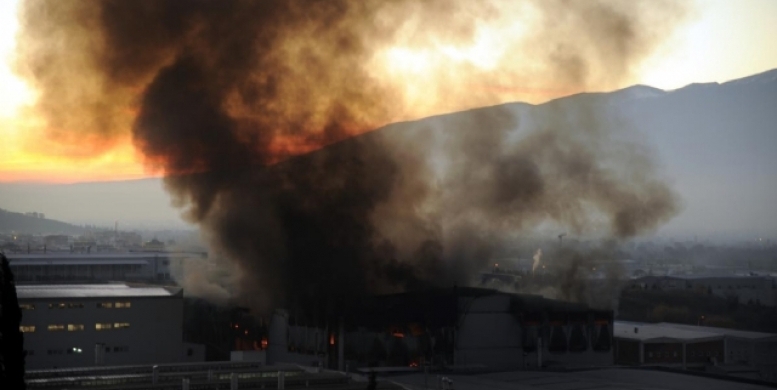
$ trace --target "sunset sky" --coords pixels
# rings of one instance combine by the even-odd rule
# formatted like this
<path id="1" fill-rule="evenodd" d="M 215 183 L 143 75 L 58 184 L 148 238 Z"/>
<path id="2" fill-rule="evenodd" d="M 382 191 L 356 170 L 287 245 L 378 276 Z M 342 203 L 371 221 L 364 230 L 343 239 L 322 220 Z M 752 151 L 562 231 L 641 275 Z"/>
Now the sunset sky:
<path id="1" fill-rule="evenodd" d="M 644 84 L 666 89 L 675 89 L 694 82 L 721 82 L 777 68 L 777 50 L 775 44 L 777 33 L 777 0 L 752 0 L 730 1 L 697 0 L 683 24 L 632 72 L 633 76 L 616 87 L 623 87 L 633 84 Z M 77 157 L 50 152 L 54 147 L 44 140 L 29 136 L 47 125 L 32 109 L 36 100 L 36 92 L 14 73 L 12 66 L 16 45 L 15 35 L 18 29 L 17 14 L 18 0 L 4 0 L 0 5 L 0 81 L 0 181 L 30 181 L 67 182 L 113 180 L 142 177 L 154 174 L 144 168 L 140 155 L 134 150 L 128 129 L 101 153 L 90 153 Z M 390 62 L 387 74 L 405 81 L 423 77 L 452 62 L 463 61 L 487 71 L 495 62 L 490 57 L 502 50 L 500 37 L 512 34 L 518 36 L 522 33 L 522 26 L 503 18 L 499 24 L 467 47 L 443 45 L 420 51 L 400 47 L 387 51 L 381 59 Z M 525 88 L 518 85 L 498 85 L 500 100 L 539 103 L 575 92 L 553 85 Z M 416 86 L 407 85 L 408 96 L 424 92 Z M 613 89 L 609 86 L 588 86 L 593 90 Z M 431 108 L 421 113 L 428 115 L 437 113 Z"/>

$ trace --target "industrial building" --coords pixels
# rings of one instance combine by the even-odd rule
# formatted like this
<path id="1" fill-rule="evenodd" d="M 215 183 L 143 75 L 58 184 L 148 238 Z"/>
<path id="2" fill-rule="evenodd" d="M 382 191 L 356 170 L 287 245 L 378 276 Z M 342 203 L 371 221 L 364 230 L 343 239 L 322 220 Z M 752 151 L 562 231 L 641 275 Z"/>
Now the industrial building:
<path id="1" fill-rule="evenodd" d="M 122 283 L 112 284 L 70 285 L 17 285 L 17 293 L 22 313 L 20 328 L 24 335 L 24 346 L 27 355 L 26 364 L 28 369 L 157 363 L 168 363 L 205 358 L 191 355 L 200 350 L 184 346 L 182 339 L 183 294 L 181 289 L 155 286 L 135 286 Z"/>
<path id="2" fill-rule="evenodd" d="M 756 332 L 701 326 L 666 323 L 651 324 L 627 322 L 615 322 L 614 330 L 615 346 L 615 364 L 661 366 L 700 370 L 770 381 L 777 381 L 777 334 Z"/>
<path id="3" fill-rule="evenodd" d="M 14 254 L 8 255 L 11 268 L 17 282 L 22 283 L 40 283 L 63 282 L 72 283 L 81 282 L 88 283 L 114 281 L 148 282 L 155 281 L 172 281 L 171 269 L 181 262 L 193 258 L 202 258 L 207 255 L 203 253 L 156 252 L 98 253 L 77 253 L 61 252 L 55 253 Z"/>
<path id="4" fill-rule="evenodd" d="M 769 276 L 718 276 L 714 277 L 685 275 L 677 276 L 646 276 L 631 280 L 625 288 L 669 291 L 678 290 L 695 291 L 725 298 L 735 299 L 741 304 L 758 305 L 772 307 L 777 306 L 777 278 Z"/>
<path id="5" fill-rule="evenodd" d="M 624 322 L 616 322 L 614 327 L 615 349 L 615 360 L 616 364 L 639 365 L 657 365 L 672 366 L 680 368 L 688 368 L 692 367 L 703 368 L 705 364 L 711 363 L 714 359 L 721 360 L 725 355 L 724 339 L 723 335 L 699 330 L 678 329 L 661 325 Z"/>
<path id="6" fill-rule="evenodd" d="M 289 326 L 289 313 L 277 311 L 270 325 L 267 356 L 268 363 L 289 362 L 309 364 L 319 361 L 331 367 L 399 366 L 468 367 L 485 370 L 535 369 L 540 367 L 587 367 L 612 365 L 612 311 L 592 309 L 583 304 L 568 303 L 525 294 L 513 294 L 478 288 L 456 288 L 431 290 L 375 297 L 357 308 L 339 314 L 341 321 L 326 328 L 302 326 L 296 322 Z"/>

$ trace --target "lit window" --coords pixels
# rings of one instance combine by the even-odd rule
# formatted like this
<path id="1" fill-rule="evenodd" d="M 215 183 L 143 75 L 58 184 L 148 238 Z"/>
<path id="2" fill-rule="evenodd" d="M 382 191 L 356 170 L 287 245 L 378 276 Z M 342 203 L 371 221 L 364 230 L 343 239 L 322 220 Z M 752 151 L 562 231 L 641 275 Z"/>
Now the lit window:
<path id="1" fill-rule="evenodd" d="M 67 308 L 67 304 L 63 303 L 51 303 L 48 305 L 49 309 L 63 309 Z"/>
<path id="2" fill-rule="evenodd" d="M 83 331 L 84 329 L 84 325 L 82 324 L 68 324 L 67 326 L 67 330 L 70 331 Z"/>
<path id="3" fill-rule="evenodd" d="M 121 323 L 114 323 L 113 325 L 114 329 L 120 329 L 129 328 L 130 324 L 125 322 Z"/>
<path id="4" fill-rule="evenodd" d="M 30 333 L 35 332 L 36 327 L 34 325 L 30 325 L 26 326 L 23 325 L 19 327 L 20 331 L 21 332 L 26 333 Z"/>
<path id="5" fill-rule="evenodd" d="M 111 302 L 103 302 L 97 304 L 97 308 L 113 308 L 113 303 Z"/>
<path id="6" fill-rule="evenodd" d="M 83 303 L 69 303 L 68 306 L 68 308 L 84 308 Z"/>
<path id="7" fill-rule="evenodd" d="M 117 308 L 130 308 L 131 306 L 131 302 L 116 302 L 114 307 Z"/>
<path id="8" fill-rule="evenodd" d="M 48 330 L 51 331 L 62 331 L 65 329 L 65 325 L 61 324 L 50 324 L 52 325 L 48 325 Z"/>
<path id="9" fill-rule="evenodd" d="M 95 325 L 95 329 L 99 331 L 102 330 L 108 330 L 112 329 L 112 324 L 110 323 L 96 323 Z"/>
<path id="10" fill-rule="evenodd" d="M 67 354 L 80 354 L 83 352 L 81 348 L 74 347 L 72 348 L 67 349 Z"/>
<path id="11" fill-rule="evenodd" d="M 35 305 L 33 304 L 19 304 L 20 309 L 23 310 L 35 310 Z"/>

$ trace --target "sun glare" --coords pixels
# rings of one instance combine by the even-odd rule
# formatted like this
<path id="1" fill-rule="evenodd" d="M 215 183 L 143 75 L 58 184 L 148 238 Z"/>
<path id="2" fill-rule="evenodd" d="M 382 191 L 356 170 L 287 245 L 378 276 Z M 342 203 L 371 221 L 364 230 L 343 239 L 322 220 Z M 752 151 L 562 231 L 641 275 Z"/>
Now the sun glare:
<path id="1" fill-rule="evenodd" d="M 32 104 L 33 102 L 33 94 L 29 87 L 11 70 L 11 64 L 15 47 L 15 36 L 18 29 L 18 24 L 16 13 L 18 2 L 17 0 L 11 0 L 0 5 L 0 58 L 2 61 L 0 64 L 0 84 L 2 88 L 0 95 L 0 117 L 5 118 L 13 117 L 22 106 Z"/>

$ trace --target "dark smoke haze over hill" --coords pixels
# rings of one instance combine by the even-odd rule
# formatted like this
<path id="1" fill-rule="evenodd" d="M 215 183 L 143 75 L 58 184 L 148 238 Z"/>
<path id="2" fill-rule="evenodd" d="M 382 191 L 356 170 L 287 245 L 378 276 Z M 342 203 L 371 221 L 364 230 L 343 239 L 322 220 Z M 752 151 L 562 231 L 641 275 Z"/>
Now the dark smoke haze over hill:
<path id="1" fill-rule="evenodd" d="M 496 20 L 508 2 L 436 1 L 325 1 L 56 1 L 26 1 L 22 8 L 21 40 L 27 44 L 19 60 L 24 73 L 41 92 L 38 109 L 49 120 L 50 137 L 63 143 L 87 140 L 65 154 L 93 153 L 122 138 L 121 121 L 132 122 L 132 138 L 150 166 L 166 172 L 166 186 L 189 220 L 203 227 L 213 246 L 237 269 L 239 299 L 257 308 L 308 303 L 319 305 L 351 294 L 394 291 L 434 284 L 466 283 L 471 272 L 483 266 L 495 248 L 518 233 L 548 221 L 577 233 L 624 239 L 656 228 L 677 212 L 676 196 L 652 167 L 651 153 L 628 134 L 607 132 L 593 109 L 584 104 L 569 106 L 558 104 L 512 111 L 497 106 L 363 133 L 382 124 L 416 115 L 401 78 L 393 78 L 371 67 L 376 54 L 409 37 L 423 45 L 444 36 L 459 43 L 473 41 L 479 24 Z M 528 45 L 515 46 L 514 52 L 543 65 L 540 71 L 521 71 L 515 54 L 503 58 L 497 70 L 483 72 L 466 65 L 438 74 L 440 83 L 427 97 L 432 110 L 461 109 L 500 102 L 488 89 L 456 88 L 457 77 L 465 75 L 488 84 L 517 83 L 536 77 L 560 81 L 574 89 L 619 83 L 672 29 L 674 9 L 646 12 L 643 2 L 527 2 L 541 21 L 554 22 L 554 28 L 529 33 Z"/>

